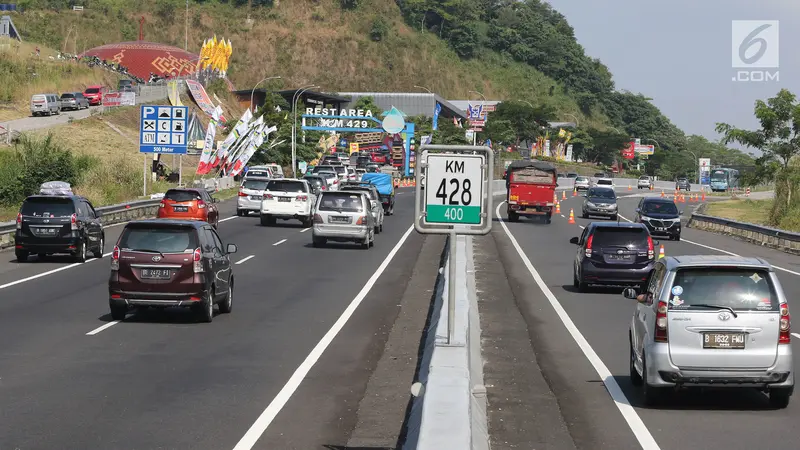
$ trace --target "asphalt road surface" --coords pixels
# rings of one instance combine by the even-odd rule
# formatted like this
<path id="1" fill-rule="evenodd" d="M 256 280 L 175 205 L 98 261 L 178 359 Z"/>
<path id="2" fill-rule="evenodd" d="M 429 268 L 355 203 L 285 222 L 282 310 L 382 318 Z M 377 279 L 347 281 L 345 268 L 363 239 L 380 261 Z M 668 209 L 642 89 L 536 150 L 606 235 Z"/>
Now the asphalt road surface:
<path id="1" fill-rule="evenodd" d="M 598 289 L 582 294 L 572 287 L 572 267 L 577 247 L 569 243 L 570 237 L 579 236 L 582 228 L 595 219 L 579 218 L 582 198 L 569 196 L 561 205 L 561 215 L 554 216 L 552 224 L 546 225 L 522 218 L 518 223 L 498 222 L 491 232 L 519 306 L 527 320 L 536 359 L 558 400 L 562 415 L 577 449 L 631 449 L 636 448 L 674 450 L 697 449 L 739 449 L 744 448 L 781 449 L 794 448 L 800 438 L 800 398 L 795 398 L 785 410 L 770 410 L 765 394 L 754 391 L 688 391 L 680 393 L 656 409 L 645 407 L 638 389 L 630 383 L 628 372 L 628 327 L 634 308 L 632 301 L 622 297 L 620 288 Z M 763 257 L 773 264 L 788 299 L 800 299 L 800 257 L 715 234 L 684 228 L 681 242 L 662 240 L 666 255 L 707 254 L 729 254 Z M 626 186 L 617 188 L 621 220 L 632 219 L 639 196 L 661 194 L 630 192 Z M 576 224 L 568 224 L 570 208 L 576 212 Z M 497 211 L 505 219 L 505 203 L 500 203 Z M 800 334 L 795 333 L 793 345 L 798 348 Z M 679 209 L 691 208 L 691 203 L 680 203 Z M 800 370 L 800 358 L 794 362 Z"/>
<path id="2" fill-rule="evenodd" d="M 233 313 L 217 316 L 211 324 L 196 323 L 188 310 L 148 311 L 131 315 L 123 322 L 110 321 L 107 299 L 108 256 L 74 265 L 65 257 L 17 264 L 11 251 L 0 252 L 0 431 L 0 449 L 268 449 L 344 449 L 358 420 L 357 411 L 382 351 L 425 239 L 412 231 L 413 199 L 410 189 L 400 189 L 397 197 L 395 215 L 386 217 L 384 232 L 376 236 L 375 247 L 367 251 L 342 244 L 319 249 L 312 247 L 310 231 L 293 222 L 281 222 L 275 227 L 259 227 L 257 217 L 235 217 L 234 202 L 222 202 L 220 233 L 225 242 L 236 243 L 240 251 L 232 256 L 236 280 Z M 111 251 L 122 226 L 106 228 L 106 253 Z M 412 360 L 409 379 L 398 388 L 408 393 L 415 364 Z M 400 429 L 405 402 L 395 402 L 400 417 L 395 426 Z M 441 245 L 428 270 L 435 276 Z M 419 338 L 410 342 L 416 354 Z"/>

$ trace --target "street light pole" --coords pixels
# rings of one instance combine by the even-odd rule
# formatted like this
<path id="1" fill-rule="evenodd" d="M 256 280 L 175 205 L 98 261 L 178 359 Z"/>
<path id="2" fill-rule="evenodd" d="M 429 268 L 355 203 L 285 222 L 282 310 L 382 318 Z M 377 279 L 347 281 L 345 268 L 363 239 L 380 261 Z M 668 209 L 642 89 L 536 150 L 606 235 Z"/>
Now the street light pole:
<path id="1" fill-rule="evenodd" d="M 482 113 L 485 106 L 486 99 L 484 95 L 480 92 L 471 90 L 469 93 L 474 93 L 479 95 L 482 99 L 481 107 L 481 111 Z M 473 131 L 473 146 L 477 145 L 477 131 Z"/>
<path id="2" fill-rule="evenodd" d="M 575 119 L 576 127 L 580 126 L 579 125 L 579 121 L 577 117 L 575 115 L 567 113 L 565 113 L 563 114 L 571 117 Z"/>
<path id="3" fill-rule="evenodd" d="M 430 94 L 433 94 L 433 92 L 429 89 L 423 86 L 415 85 L 413 87 L 425 90 L 426 91 Z"/>
<path id="4" fill-rule="evenodd" d="M 262 83 L 269 80 L 277 79 L 281 79 L 281 77 L 279 76 L 274 76 L 270 77 L 266 77 L 257 83 L 256 84 L 251 91 L 250 108 L 253 112 L 255 112 L 254 105 L 253 106 L 254 93 L 255 89 Z"/>
<path id="5" fill-rule="evenodd" d="M 296 143 L 296 137 L 297 133 L 296 129 L 297 121 L 296 107 L 297 102 L 301 97 L 303 93 L 310 89 L 318 88 L 320 86 L 313 85 L 309 85 L 301 88 L 294 93 L 292 101 L 293 121 L 291 141 L 292 170 L 292 176 L 297 179 Z"/>

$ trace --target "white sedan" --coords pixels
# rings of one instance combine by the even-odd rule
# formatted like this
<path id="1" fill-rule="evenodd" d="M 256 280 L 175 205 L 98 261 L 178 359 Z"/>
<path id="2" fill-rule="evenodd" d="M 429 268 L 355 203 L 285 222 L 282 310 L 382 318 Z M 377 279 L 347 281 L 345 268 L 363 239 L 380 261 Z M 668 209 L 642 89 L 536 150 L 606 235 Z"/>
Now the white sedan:
<path id="1" fill-rule="evenodd" d="M 313 223 L 314 206 L 316 202 L 316 197 L 307 180 L 291 179 L 269 180 L 264 192 L 260 210 L 260 221 L 262 226 L 274 226 L 277 219 L 288 220 L 300 220 L 304 227 L 311 227 Z"/>

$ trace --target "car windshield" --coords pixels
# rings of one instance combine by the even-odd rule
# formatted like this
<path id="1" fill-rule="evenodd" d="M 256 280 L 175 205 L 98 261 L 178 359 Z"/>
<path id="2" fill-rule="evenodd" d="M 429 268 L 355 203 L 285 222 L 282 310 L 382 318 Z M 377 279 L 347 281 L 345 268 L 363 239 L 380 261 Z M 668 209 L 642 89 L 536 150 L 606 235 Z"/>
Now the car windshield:
<path id="1" fill-rule="evenodd" d="M 200 200 L 202 197 L 198 192 L 189 190 L 169 190 L 164 194 L 164 199 L 165 199 L 177 202 L 186 202 L 196 200 Z"/>
<path id="2" fill-rule="evenodd" d="M 722 171 L 716 171 L 711 174 L 711 179 L 714 180 L 723 180 L 723 181 L 727 179 L 727 175 L 726 172 Z"/>
<path id="3" fill-rule="evenodd" d="M 649 177 L 647 176 L 642 176 L 638 179 L 640 180 L 647 181 L 649 181 Z"/>
<path id="4" fill-rule="evenodd" d="M 31 197 L 24 201 L 20 211 L 23 216 L 44 217 L 64 217 L 69 216 L 75 213 L 74 205 L 71 199 L 63 198 L 53 198 Z"/>
<path id="5" fill-rule="evenodd" d="M 316 166 L 313 170 L 313 173 L 316 173 L 324 171 L 333 172 L 335 172 L 333 166 L 329 165 L 318 165 L 320 166 Z"/>
<path id="6" fill-rule="evenodd" d="M 100 91 L 100 89 L 98 88 L 89 88 L 85 90 L 85 93 L 92 94 L 99 93 Z"/>
<path id="7" fill-rule="evenodd" d="M 245 180 L 242 186 L 245 189 L 260 191 L 265 191 L 268 181 L 264 180 Z"/>
<path id="8" fill-rule="evenodd" d="M 317 172 L 316 175 L 329 179 L 332 178 L 336 178 L 337 176 L 335 172 L 327 171 L 320 171 L 322 172 Z"/>
<path id="9" fill-rule="evenodd" d="M 685 183 L 689 181 L 685 178 L 680 178 L 679 177 L 678 182 Z"/>
<path id="10" fill-rule="evenodd" d="M 324 194 L 320 203 L 319 210 L 326 211 L 336 211 L 359 212 L 363 212 L 363 205 L 360 194 L 344 192 L 328 193 Z"/>
<path id="11" fill-rule="evenodd" d="M 181 253 L 190 252 L 199 247 L 194 229 L 188 227 L 140 226 L 129 226 L 124 231 L 120 239 L 118 246 L 123 250 L 144 250 L 157 251 L 163 253 Z"/>
<path id="12" fill-rule="evenodd" d="M 593 244 L 597 246 L 608 246 L 619 247 L 638 248 L 647 247 L 647 232 L 642 228 L 614 227 L 598 227 L 593 234 Z"/>
<path id="13" fill-rule="evenodd" d="M 610 189 L 592 189 L 588 192 L 587 197 L 592 198 L 613 199 L 617 199 L 614 191 Z"/>
<path id="14" fill-rule="evenodd" d="M 75 97 L 75 95 L 70 93 L 65 93 L 61 95 L 61 97 L 62 99 L 73 98 Z"/>
<path id="15" fill-rule="evenodd" d="M 268 183 L 266 189 L 268 191 L 272 191 L 295 192 L 302 193 L 307 192 L 305 183 L 299 181 L 279 180 L 273 180 Z"/>
<path id="16" fill-rule="evenodd" d="M 588 180 L 588 178 L 579 176 L 580 177 L 576 177 L 575 181 L 578 182 L 583 182 Z"/>
<path id="17" fill-rule="evenodd" d="M 350 187 L 346 187 L 344 191 L 341 192 L 362 192 L 368 195 L 368 197 L 372 200 L 378 200 L 378 198 L 374 190 L 368 188 Z"/>
<path id="18" fill-rule="evenodd" d="M 345 166 L 333 166 L 333 167 L 337 174 L 346 174 L 346 170 Z"/>
<path id="19" fill-rule="evenodd" d="M 643 206 L 643 214 L 663 214 L 678 215 L 678 209 L 674 203 L 660 202 L 649 202 L 645 202 Z"/>
<path id="20" fill-rule="evenodd" d="M 678 310 L 693 309 L 693 305 L 711 305 L 731 308 L 735 310 L 756 311 L 779 311 L 779 302 L 772 281 L 766 270 L 732 267 L 728 268 L 700 267 L 696 268 L 678 269 L 670 291 L 670 309 Z"/>

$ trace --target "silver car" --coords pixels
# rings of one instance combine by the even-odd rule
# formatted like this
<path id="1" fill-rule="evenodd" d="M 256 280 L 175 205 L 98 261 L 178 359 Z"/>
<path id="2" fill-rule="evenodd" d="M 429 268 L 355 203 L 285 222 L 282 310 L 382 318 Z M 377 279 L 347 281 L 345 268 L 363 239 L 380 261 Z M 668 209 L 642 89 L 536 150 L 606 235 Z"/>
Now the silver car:
<path id="1" fill-rule="evenodd" d="M 375 221 L 371 212 L 372 206 L 371 201 L 366 193 L 360 192 L 349 192 L 337 191 L 335 192 L 323 192 L 317 203 L 313 222 L 312 237 L 313 246 L 318 247 L 324 246 L 328 241 L 347 242 L 355 242 L 360 244 L 363 249 L 368 249 L 374 245 L 375 229 Z"/>
<path id="2" fill-rule="evenodd" d="M 590 179 L 587 177 L 583 176 L 579 176 L 575 178 L 574 183 L 574 189 L 577 190 L 585 190 L 589 188 L 590 186 Z"/>
<path id="3" fill-rule="evenodd" d="M 353 182 L 349 183 L 345 183 L 340 190 L 343 192 L 363 192 L 367 194 L 372 202 L 371 212 L 375 221 L 375 233 L 378 234 L 382 232 L 383 228 L 385 211 L 384 211 L 377 188 L 369 183 L 362 183 Z"/>
<path id="4" fill-rule="evenodd" d="M 786 408 L 794 388 L 789 306 L 773 267 L 761 258 L 701 255 L 669 257 L 657 261 L 650 275 L 646 291 L 639 296 L 634 289 L 625 289 L 624 296 L 638 300 L 629 329 L 630 347 L 630 377 L 634 385 L 642 386 L 646 403 L 655 404 L 671 389 L 682 387 L 756 388 L 768 392 L 770 404 L 776 408 Z"/>
<path id="5" fill-rule="evenodd" d="M 270 179 L 263 177 L 247 177 L 240 186 L 237 199 L 237 216 L 247 216 L 252 212 L 260 212 L 263 196 L 267 185 Z"/>

